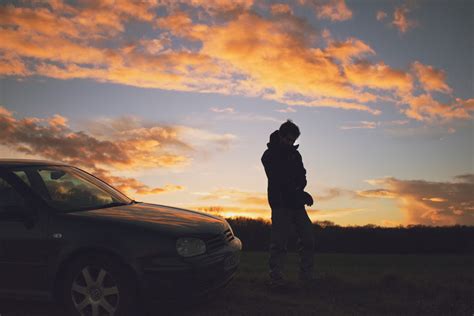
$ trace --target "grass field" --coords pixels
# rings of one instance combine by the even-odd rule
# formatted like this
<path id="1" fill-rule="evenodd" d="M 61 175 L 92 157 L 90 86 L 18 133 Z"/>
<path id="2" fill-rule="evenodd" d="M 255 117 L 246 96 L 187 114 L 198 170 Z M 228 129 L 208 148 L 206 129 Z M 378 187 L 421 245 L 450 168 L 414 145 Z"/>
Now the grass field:
<path id="1" fill-rule="evenodd" d="M 332 315 L 465 315 L 472 316 L 474 312 L 474 256 L 448 255 L 368 255 L 322 254 L 316 255 L 317 273 L 318 278 L 314 289 L 310 291 L 302 289 L 296 281 L 298 258 L 297 254 L 289 254 L 287 262 L 290 289 L 288 293 L 274 293 L 266 288 L 267 271 L 266 264 L 268 254 L 261 252 L 244 252 L 238 274 L 234 280 L 227 288 L 213 295 L 205 302 L 184 307 L 170 306 L 164 311 L 158 306 L 148 315 Z M 0 316 L 30 316 L 61 315 L 57 308 L 51 304 L 27 302 L 0 301 Z"/>
<path id="2" fill-rule="evenodd" d="M 287 262 L 288 277 L 292 282 L 290 292 L 285 294 L 273 293 L 266 288 L 265 283 L 267 276 L 266 262 L 268 254 L 260 252 L 243 253 L 239 274 L 232 284 L 207 304 L 193 310 L 194 315 L 222 315 L 223 313 L 233 315 L 389 315 L 474 315 L 474 257 L 453 255 L 366 255 L 324 254 L 316 256 L 317 272 L 318 278 L 316 287 L 311 291 L 304 291 L 296 282 L 299 257 L 295 254 L 289 254 Z"/>

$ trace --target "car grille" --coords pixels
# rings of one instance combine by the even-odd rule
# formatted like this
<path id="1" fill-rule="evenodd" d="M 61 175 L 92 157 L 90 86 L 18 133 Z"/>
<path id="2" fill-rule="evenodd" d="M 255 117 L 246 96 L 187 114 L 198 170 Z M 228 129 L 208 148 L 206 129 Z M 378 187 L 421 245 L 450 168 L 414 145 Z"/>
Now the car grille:
<path id="1" fill-rule="evenodd" d="M 206 241 L 207 252 L 213 252 L 219 249 L 224 246 L 235 238 L 231 230 L 227 228 L 227 230 L 223 232 L 223 233 L 211 238 Z"/>

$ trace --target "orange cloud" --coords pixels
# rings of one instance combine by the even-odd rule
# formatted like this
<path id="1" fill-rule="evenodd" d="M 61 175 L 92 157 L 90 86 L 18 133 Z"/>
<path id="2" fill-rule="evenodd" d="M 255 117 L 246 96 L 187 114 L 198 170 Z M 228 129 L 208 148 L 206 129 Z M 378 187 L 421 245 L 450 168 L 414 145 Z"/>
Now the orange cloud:
<path id="1" fill-rule="evenodd" d="M 254 5 L 254 0 L 235 0 L 231 1 L 225 0 L 186 0 L 182 1 L 179 1 L 191 5 L 195 7 L 199 7 L 203 8 L 210 13 L 220 14 L 238 11 L 237 12 L 250 9 Z"/>
<path id="2" fill-rule="evenodd" d="M 178 11 L 165 17 L 158 19 L 157 26 L 161 28 L 170 30 L 177 36 L 194 40 L 198 40 L 203 37 L 208 33 L 208 26 L 203 24 L 194 24 L 192 20 L 188 15 L 188 14 L 182 11 Z"/>
<path id="3" fill-rule="evenodd" d="M 466 174 L 464 175 L 456 176 L 452 182 L 439 182 L 420 180 L 401 180 L 391 177 L 389 178 L 377 179 L 371 182 L 375 185 L 380 185 L 384 187 L 379 189 L 358 192 L 362 196 L 376 198 L 392 198 L 397 199 L 403 212 L 404 212 L 406 224 L 449 225 L 461 224 L 462 225 L 474 225 L 474 201 L 472 198 L 472 192 L 474 192 L 474 174 Z"/>
<path id="4" fill-rule="evenodd" d="M 358 62 L 354 64 L 344 66 L 345 73 L 349 81 L 355 85 L 377 89 L 388 90 L 394 90 L 406 93 L 411 91 L 413 87 L 413 81 L 410 74 L 401 70 L 394 69 L 382 62 L 376 64 L 372 64 L 367 62 Z"/>
<path id="5" fill-rule="evenodd" d="M 110 58 L 114 57 L 115 53 L 109 50 L 96 48 L 78 44 L 66 39 L 59 37 L 51 37 L 37 34 L 33 35 L 20 30 L 8 29 L 2 28 L 0 34 L 0 51 L 14 52 L 19 56 L 62 62 L 72 62 L 96 65 L 104 63 Z"/>
<path id="6" fill-rule="evenodd" d="M 376 16 L 377 21 L 381 21 L 385 19 L 387 17 L 387 13 L 383 11 L 377 11 Z"/>
<path id="7" fill-rule="evenodd" d="M 409 71 L 395 69 L 381 61 L 377 63 L 359 60 L 376 54 L 369 44 L 355 38 L 334 41 L 327 30 L 318 31 L 305 19 L 294 16 L 288 4 L 260 5 L 260 9 L 273 10 L 278 16 L 259 14 L 251 10 L 255 4 L 252 0 L 232 1 L 215 0 L 211 1 L 194 0 L 172 1 L 89 1 L 72 4 L 58 0 L 50 2 L 36 2 L 30 6 L 19 4 L 0 5 L 0 76 L 23 76 L 38 75 L 64 80 L 78 78 L 149 88 L 253 96 L 282 103 L 289 106 L 328 107 L 362 111 L 377 115 L 382 112 L 373 106 L 378 101 L 388 101 L 402 108 L 402 113 L 413 119 L 432 122 L 432 117 L 450 119 L 469 118 L 470 100 L 458 100 L 447 106 L 433 99 L 412 96 L 414 76 L 426 91 L 453 92 L 446 83 L 444 72 L 416 61 Z M 297 4 L 312 6 L 321 17 L 340 21 L 353 15 L 342 0 L 330 0 L 318 1 L 300 0 Z M 125 32 L 131 20 L 138 20 L 146 23 L 156 36 L 129 40 Z M 157 17 L 157 7 L 165 9 L 166 15 Z M 420 104 L 435 104 L 434 111 Z"/>
<path id="8" fill-rule="evenodd" d="M 352 129 L 374 129 L 378 126 L 377 122 L 367 121 L 362 121 L 355 125 L 348 125 L 342 126 L 339 128 L 345 130 Z"/>
<path id="9" fill-rule="evenodd" d="M 365 121 L 353 122 L 352 124 L 348 125 L 341 126 L 340 129 L 370 129 L 374 129 L 381 126 L 399 126 L 408 124 L 410 122 L 407 120 L 396 120 L 392 121 Z"/>
<path id="10" fill-rule="evenodd" d="M 31 74 L 26 65 L 16 54 L 12 53 L 8 53 L 4 54 L 0 54 L 0 76 L 26 76 Z"/>
<path id="11" fill-rule="evenodd" d="M 469 119 L 472 117 L 469 112 L 474 110 L 473 108 L 465 104 L 469 104 L 469 100 L 462 100 L 457 98 L 455 102 L 448 104 L 442 103 L 436 100 L 429 94 L 422 94 L 418 96 L 407 96 L 403 99 L 409 106 L 408 108 L 401 110 L 410 118 L 421 121 L 434 122 L 438 121 L 445 122 L 455 119 Z"/>
<path id="12" fill-rule="evenodd" d="M 331 41 L 327 49 L 325 50 L 330 56 L 340 60 L 341 61 L 347 63 L 352 58 L 370 54 L 375 54 L 375 51 L 368 45 L 362 41 L 354 38 L 350 38 L 343 42 Z"/>
<path id="13" fill-rule="evenodd" d="M 345 78 L 341 76 L 339 66 L 330 59 L 323 50 L 311 48 L 312 43 L 311 30 L 311 26 L 296 18 L 287 16 L 281 18 L 277 21 L 268 20 L 254 14 L 244 14 L 224 26 L 215 26 L 209 29 L 212 35 L 203 39 L 203 53 L 221 61 L 228 65 L 233 72 L 247 77 L 246 81 L 240 82 L 236 87 L 237 91 L 242 89 L 248 93 L 286 102 L 293 95 L 299 94 L 307 99 L 313 100 L 323 97 L 329 97 L 350 103 L 348 99 L 361 100 L 361 93 L 347 84 Z M 337 107 L 347 108 L 342 101 Z M 306 105 L 313 106 L 317 104 L 306 101 Z M 368 106 L 363 106 L 358 108 L 365 111 Z M 252 32 L 247 31 L 252 27 Z M 365 94 L 362 98 L 366 101 Z"/>
<path id="14" fill-rule="evenodd" d="M 396 27 L 401 33 L 405 33 L 406 32 L 411 28 L 415 27 L 417 24 L 417 22 L 413 20 L 409 20 L 407 16 L 407 15 L 410 11 L 410 9 L 406 6 L 401 6 L 396 8 L 394 12 L 393 17 L 392 25 Z"/>
<path id="15" fill-rule="evenodd" d="M 372 198 L 387 198 L 392 199 L 398 196 L 395 193 L 388 190 L 382 189 L 375 189 L 377 190 L 372 190 L 358 191 L 357 193 L 359 197 Z"/>
<path id="16" fill-rule="evenodd" d="M 200 196 L 200 199 L 206 201 L 211 200 L 215 200 L 226 201 L 229 203 L 234 203 L 238 205 L 245 205 L 268 206 L 267 196 L 266 193 L 259 193 L 244 191 L 236 189 L 217 189 L 211 192 L 196 192 L 195 194 Z"/>
<path id="17" fill-rule="evenodd" d="M 218 108 L 214 107 L 210 109 L 212 112 L 219 113 L 228 113 L 233 114 L 235 113 L 235 109 L 231 107 L 222 108 Z"/>
<path id="18" fill-rule="evenodd" d="M 140 195 L 146 195 L 159 194 L 183 190 L 186 189 L 182 186 L 178 185 L 166 185 L 163 187 L 151 187 L 133 178 L 122 177 L 114 176 L 108 171 L 100 168 L 90 170 L 93 174 L 101 179 L 106 182 L 113 184 L 114 187 L 123 192 L 133 192 Z"/>
<path id="19" fill-rule="evenodd" d="M 275 4 L 271 5 L 271 9 L 272 14 L 276 15 L 283 14 L 293 14 L 293 10 L 291 8 L 288 4 L 278 3 L 279 4 Z"/>
<path id="20" fill-rule="evenodd" d="M 15 119 L 12 112 L 2 107 L 0 118 L 1 131 L 0 136 L 1 144 L 30 155 L 37 155 L 52 159 L 94 168 L 98 165 L 104 165 L 118 169 L 150 167 L 169 167 L 189 162 L 189 158 L 183 155 L 168 153 L 167 148 L 171 144 L 178 141 L 173 127 L 158 127 L 166 132 L 165 137 L 159 132 L 142 131 L 137 130 L 110 140 L 97 138 L 82 131 L 76 132 L 71 130 L 65 125 L 66 120 L 60 116 L 56 116 L 48 120 L 33 118 Z"/>
<path id="21" fill-rule="evenodd" d="M 429 91 L 437 91 L 447 93 L 451 93 L 452 89 L 445 83 L 446 75 L 444 71 L 435 69 L 433 66 L 428 65 L 424 65 L 416 60 L 412 65 L 412 69 L 413 69 L 418 79 L 424 90 Z"/>
<path id="22" fill-rule="evenodd" d="M 56 115 L 49 119 L 33 118 L 16 119 L 13 113 L 0 105 L 0 144 L 23 154 L 60 161 L 85 168 L 109 181 L 118 187 L 125 190 L 134 190 L 138 194 L 155 194 L 182 189 L 181 186 L 168 185 L 163 188 L 152 188 L 134 179 L 112 176 L 110 170 L 124 170 L 150 168 L 169 168 L 188 164 L 191 160 L 189 152 L 201 151 L 201 147 L 212 147 L 223 148 L 228 146 L 233 139 L 232 135 L 219 135 L 208 132 L 182 126 L 159 126 L 155 124 L 147 126 L 137 119 L 123 118 L 92 122 L 87 125 L 96 135 L 89 134 L 83 131 L 74 131 L 69 128 L 66 118 Z"/>
<path id="23" fill-rule="evenodd" d="M 354 191 L 340 188 L 329 188 L 325 194 L 315 196 L 315 200 L 316 202 L 327 201 L 346 195 L 350 196 L 351 197 L 356 197 L 356 193 Z"/>
<path id="24" fill-rule="evenodd" d="M 462 107 L 468 111 L 474 111 L 474 98 L 464 100 L 459 98 L 456 98 L 455 101 L 461 107 Z"/>
<path id="25" fill-rule="evenodd" d="M 332 21 L 342 21 L 347 20 L 352 18 L 352 12 L 347 6 L 344 0 L 299 0 L 300 3 L 304 5 L 310 5 L 314 9 L 316 14 L 318 18 L 323 19 L 328 19 Z"/>

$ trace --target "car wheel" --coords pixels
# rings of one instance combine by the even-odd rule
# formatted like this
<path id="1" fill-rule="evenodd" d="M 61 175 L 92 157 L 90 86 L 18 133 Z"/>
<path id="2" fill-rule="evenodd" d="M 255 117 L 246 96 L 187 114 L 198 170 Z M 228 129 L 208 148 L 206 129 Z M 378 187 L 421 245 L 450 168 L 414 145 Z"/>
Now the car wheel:
<path id="1" fill-rule="evenodd" d="M 136 298 L 136 288 L 134 280 L 129 270 L 112 258 L 107 256 L 95 254 L 82 256 L 71 264 L 66 271 L 62 288 L 63 302 L 66 309 L 70 315 L 98 316 L 109 315 L 132 315 L 137 314 L 133 311 Z"/>

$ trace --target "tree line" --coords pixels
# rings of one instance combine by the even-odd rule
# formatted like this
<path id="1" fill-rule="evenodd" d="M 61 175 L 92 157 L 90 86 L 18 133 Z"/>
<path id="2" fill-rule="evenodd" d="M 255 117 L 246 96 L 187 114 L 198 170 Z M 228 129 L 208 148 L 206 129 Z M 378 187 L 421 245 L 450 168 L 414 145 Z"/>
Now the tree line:
<path id="1" fill-rule="evenodd" d="M 416 225 L 392 227 L 382 227 L 374 225 L 356 226 L 345 227 L 336 225 L 329 221 L 313 222 L 313 228 L 315 239 L 315 249 L 317 253 L 360 253 L 383 254 L 390 253 L 395 254 L 426 254 L 437 253 L 474 254 L 474 226 L 430 226 Z M 267 251 L 270 244 L 271 222 L 261 219 L 254 219 L 243 217 L 227 218 L 236 236 L 241 239 L 244 251 Z M 288 251 L 297 251 L 297 236 L 293 227 L 289 234 Z"/>

